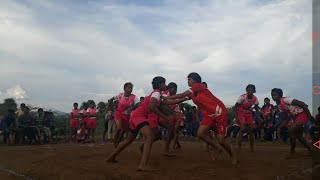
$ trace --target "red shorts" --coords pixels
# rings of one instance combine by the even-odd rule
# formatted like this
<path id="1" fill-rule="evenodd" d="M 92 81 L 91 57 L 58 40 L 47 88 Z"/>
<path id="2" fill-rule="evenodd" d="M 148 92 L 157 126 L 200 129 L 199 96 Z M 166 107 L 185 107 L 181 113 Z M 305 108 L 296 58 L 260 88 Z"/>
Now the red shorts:
<path id="1" fill-rule="evenodd" d="M 201 125 L 206 126 L 212 128 L 215 124 L 218 128 L 218 134 L 224 136 L 226 132 L 227 122 L 227 112 L 224 112 L 226 113 L 222 113 L 219 117 L 211 117 L 206 114 L 203 118 L 201 124 Z"/>
<path id="2" fill-rule="evenodd" d="M 294 116 L 292 120 L 287 123 L 288 126 L 292 125 L 294 122 L 300 125 L 306 125 L 309 119 L 307 113 L 303 112 L 304 113 L 299 113 L 298 115 Z"/>
<path id="3" fill-rule="evenodd" d="M 137 134 L 140 130 L 140 129 L 146 125 L 149 125 L 150 127 L 148 119 L 144 117 L 131 117 L 131 119 L 129 121 L 130 127 L 129 127 L 131 132 Z"/>
<path id="4" fill-rule="evenodd" d="M 92 119 L 90 118 L 87 123 L 87 126 L 85 126 L 89 129 L 95 129 L 96 127 L 96 119 Z"/>
<path id="5" fill-rule="evenodd" d="M 88 119 L 89 118 L 84 118 L 83 120 L 82 118 L 82 123 L 86 124 L 85 125 L 85 127 L 87 127 Z"/>
<path id="6" fill-rule="evenodd" d="M 77 128 L 78 130 L 79 126 L 79 120 L 71 119 L 70 124 L 70 128 Z"/>
<path id="7" fill-rule="evenodd" d="M 238 115 L 237 117 L 240 123 L 240 125 L 246 124 L 251 125 L 255 124 L 254 123 L 253 114 L 251 112 L 247 112 L 239 111 L 238 112 L 237 111 Z"/>
<path id="8" fill-rule="evenodd" d="M 126 115 L 121 113 L 122 112 L 116 111 L 114 117 L 115 117 L 115 121 L 121 121 L 122 127 L 122 128 L 126 130 L 130 127 L 129 126 L 130 115 Z"/>
<path id="9" fill-rule="evenodd" d="M 149 124 L 149 125 L 152 129 L 157 128 L 158 128 L 158 123 L 160 120 L 160 118 L 157 114 L 153 113 L 151 114 L 149 114 L 147 118 L 147 120 Z"/>

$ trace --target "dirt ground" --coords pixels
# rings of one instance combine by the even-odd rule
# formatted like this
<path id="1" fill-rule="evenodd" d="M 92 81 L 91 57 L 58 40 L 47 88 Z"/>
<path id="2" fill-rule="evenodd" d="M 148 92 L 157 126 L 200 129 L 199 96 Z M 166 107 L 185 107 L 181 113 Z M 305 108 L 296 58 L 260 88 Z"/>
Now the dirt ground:
<path id="1" fill-rule="evenodd" d="M 194 179 L 204 179 L 227 180 L 231 179 L 250 180 L 302 179 L 304 180 L 311 179 L 312 158 L 304 148 L 298 147 L 297 151 L 298 157 L 289 159 L 287 157 L 289 150 L 289 145 L 282 145 L 275 143 L 256 143 L 256 153 L 250 153 L 247 144 L 243 144 L 243 150 L 239 158 L 240 161 L 238 167 L 232 166 L 228 157 L 224 152 L 219 156 L 218 160 L 212 161 L 203 143 L 197 141 L 193 142 L 186 141 L 182 142 L 182 150 L 178 152 L 176 157 L 166 157 L 162 155 L 163 141 L 160 141 L 154 144 L 150 160 L 150 165 L 158 171 L 151 173 L 135 172 L 141 157 L 138 148 L 138 143 L 134 143 L 121 153 L 118 158 L 119 162 L 114 164 L 105 163 L 104 159 L 113 149 L 112 144 L 99 142 L 94 144 L 67 144 L 23 146 L 0 146 L 0 179 L 53 179 L 66 180 L 75 179 L 79 180 L 94 179 L 117 179 L 121 180 L 130 179 Z"/>

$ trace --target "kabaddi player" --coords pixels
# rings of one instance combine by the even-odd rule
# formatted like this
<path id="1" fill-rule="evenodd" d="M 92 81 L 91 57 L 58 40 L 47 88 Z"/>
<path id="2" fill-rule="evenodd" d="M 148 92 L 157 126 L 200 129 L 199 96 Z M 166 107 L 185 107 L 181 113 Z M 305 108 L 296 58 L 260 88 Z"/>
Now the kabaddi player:
<path id="1" fill-rule="evenodd" d="M 291 113 L 293 119 L 288 124 L 288 131 L 290 139 L 291 149 L 291 155 L 295 155 L 296 139 L 297 139 L 307 148 L 309 152 L 313 152 L 313 150 L 311 146 L 307 143 L 306 139 L 302 136 L 303 132 L 302 133 L 303 129 L 302 127 L 306 124 L 309 119 L 314 122 L 314 119 L 311 114 L 309 110 L 307 105 L 303 102 L 296 99 L 285 97 L 283 97 L 283 93 L 282 89 L 276 88 L 275 88 L 271 90 L 271 94 L 272 98 L 276 103 L 281 111 L 284 112 L 284 119 L 287 119 L 288 113 Z"/>
<path id="2" fill-rule="evenodd" d="M 136 137 L 140 131 L 145 138 L 141 161 L 138 167 L 137 171 L 153 171 L 147 164 L 151 151 L 153 143 L 156 139 L 155 135 L 150 124 L 155 124 L 154 119 L 149 119 L 147 118 L 149 114 L 154 113 L 162 117 L 168 121 L 171 118 L 160 111 L 161 93 L 162 91 L 166 90 L 165 78 L 158 76 L 153 79 L 152 84 L 153 90 L 150 95 L 146 97 L 139 107 L 132 112 L 129 123 L 130 123 L 130 132 L 127 138 L 123 142 L 118 145 L 112 153 L 106 160 L 108 162 L 117 162 L 115 158 L 119 153 L 123 150 L 136 139 Z"/>
<path id="3" fill-rule="evenodd" d="M 221 149 L 210 137 L 209 133 L 209 129 L 213 127 L 216 124 L 218 128 L 218 140 L 219 144 L 223 147 L 230 156 L 233 164 L 237 164 L 237 159 L 230 146 L 225 140 L 225 135 L 227 123 L 227 110 L 224 104 L 209 91 L 204 84 L 201 83 L 201 76 L 197 73 L 193 72 L 188 75 L 188 84 L 191 88 L 183 93 L 170 96 L 166 97 L 163 97 L 164 100 L 175 99 L 175 101 L 164 101 L 164 103 L 171 104 L 175 103 L 179 103 L 186 100 L 184 99 L 178 99 L 181 98 L 192 99 L 193 101 L 198 107 L 201 111 L 205 112 L 200 126 L 198 129 L 197 134 L 200 139 L 216 149 L 221 151 Z"/>
<path id="4" fill-rule="evenodd" d="M 123 138 L 125 133 L 128 132 L 129 128 L 129 123 L 130 115 L 135 105 L 139 104 L 139 100 L 137 96 L 133 94 L 132 93 L 133 88 L 133 84 L 129 82 L 128 82 L 124 84 L 124 93 L 120 93 L 119 95 L 114 97 L 109 100 L 111 102 L 114 100 L 118 100 L 118 104 L 114 117 L 117 127 L 117 129 L 114 136 L 114 145 L 116 148 Z"/>
<path id="5" fill-rule="evenodd" d="M 240 125 L 240 129 L 238 143 L 238 154 L 241 150 L 242 140 L 244 131 L 246 127 L 247 124 L 248 126 L 248 131 L 250 143 L 251 152 L 254 152 L 254 135 L 253 131 L 254 125 L 254 121 L 253 114 L 251 108 L 253 105 L 257 113 L 259 110 L 259 102 L 257 98 L 254 94 L 256 91 L 255 85 L 249 84 L 246 88 L 247 93 L 240 96 L 237 101 L 235 105 L 237 116 L 238 121 L 239 119 Z"/>
<path id="6" fill-rule="evenodd" d="M 77 131 L 79 127 L 79 116 L 80 110 L 78 108 L 78 103 L 74 103 L 73 105 L 74 109 L 73 107 L 72 111 L 70 115 L 71 117 L 70 125 L 71 133 L 71 139 L 72 141 L 76 140 Z"/>
<path id="7" fill-rule="evenodd" d="M 95 131 L 97 123 L 96 120 L 97 122 L 97 110 L 95 105 L 93 101 L 90 105 L 90 108 L 88 110 L 88 114 L 89 118 L 87 124 L 88 131 L 89 133 L 89 137 L 91 134 L 92 139 L 91 142 L 95 142 Z"/>

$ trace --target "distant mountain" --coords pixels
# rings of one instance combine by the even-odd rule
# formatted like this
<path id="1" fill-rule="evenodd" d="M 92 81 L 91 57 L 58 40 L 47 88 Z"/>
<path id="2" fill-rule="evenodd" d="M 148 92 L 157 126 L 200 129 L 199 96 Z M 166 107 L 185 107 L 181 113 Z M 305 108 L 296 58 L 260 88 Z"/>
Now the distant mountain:
<path id="1" fill-rule="evenodd" d="M 61 112 L 63 111 L 54 110 L 53 112 L 55 116 L 64 116 L 68 114 L 69 113 Z"/>
<path id="2" fill-rule="evenodd" d="M 53 109 L 51 109 L 43 108 L 44 111 L 48 111 L 53 112 L 54 116 L 63 116 L 68 115 L 68 113 Z M 33 110 L 32 108 L 30 112 L 35 113 L 37 113 L 37 109 L 39 108 L 34 108 Z"/>

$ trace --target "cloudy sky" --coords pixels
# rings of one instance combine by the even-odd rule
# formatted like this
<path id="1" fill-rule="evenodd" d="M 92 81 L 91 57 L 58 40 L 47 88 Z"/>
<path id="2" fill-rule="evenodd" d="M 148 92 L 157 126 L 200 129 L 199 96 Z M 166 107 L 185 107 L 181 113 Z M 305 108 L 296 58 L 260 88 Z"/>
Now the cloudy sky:
<path id="1" fill-rule="evenodd" d="M 311 105 L 311 55 L 312 49 L 311 34 L 312 28 L 311 19 L 312 5 L 310 0 L 200 0 L 196 1 L 186 0 L 160 0 L 156 1 L 142 0 L 97 0 L 93 1 L 31 0 L 18 1 L 10 0 L 0 0 L 0 98 L 15 97 L 18 101 L 69 112 L 74 102 L 81 102 L 90 99 L 103 102 L 122 91 L 124 82 L 131 81 L 134 85 L 134 93 L 140 97 L 151 92 L 151 81 L 154 76 L 160 75 L 178 84 L 178 91 L 183 91 L 187 88 L 186 77 L 190 72 L 198 72 L 208 84 L 210 90 L 227 105 L 234 104 L 238 96 L 245 92 L 245 87 L 249 82 L 256 85 L 258 98 L 262 102 L 264 97 L 270 97 L 270 90 L 275 87 L 283 88 L 285 95 L 302 100 Z"/>

